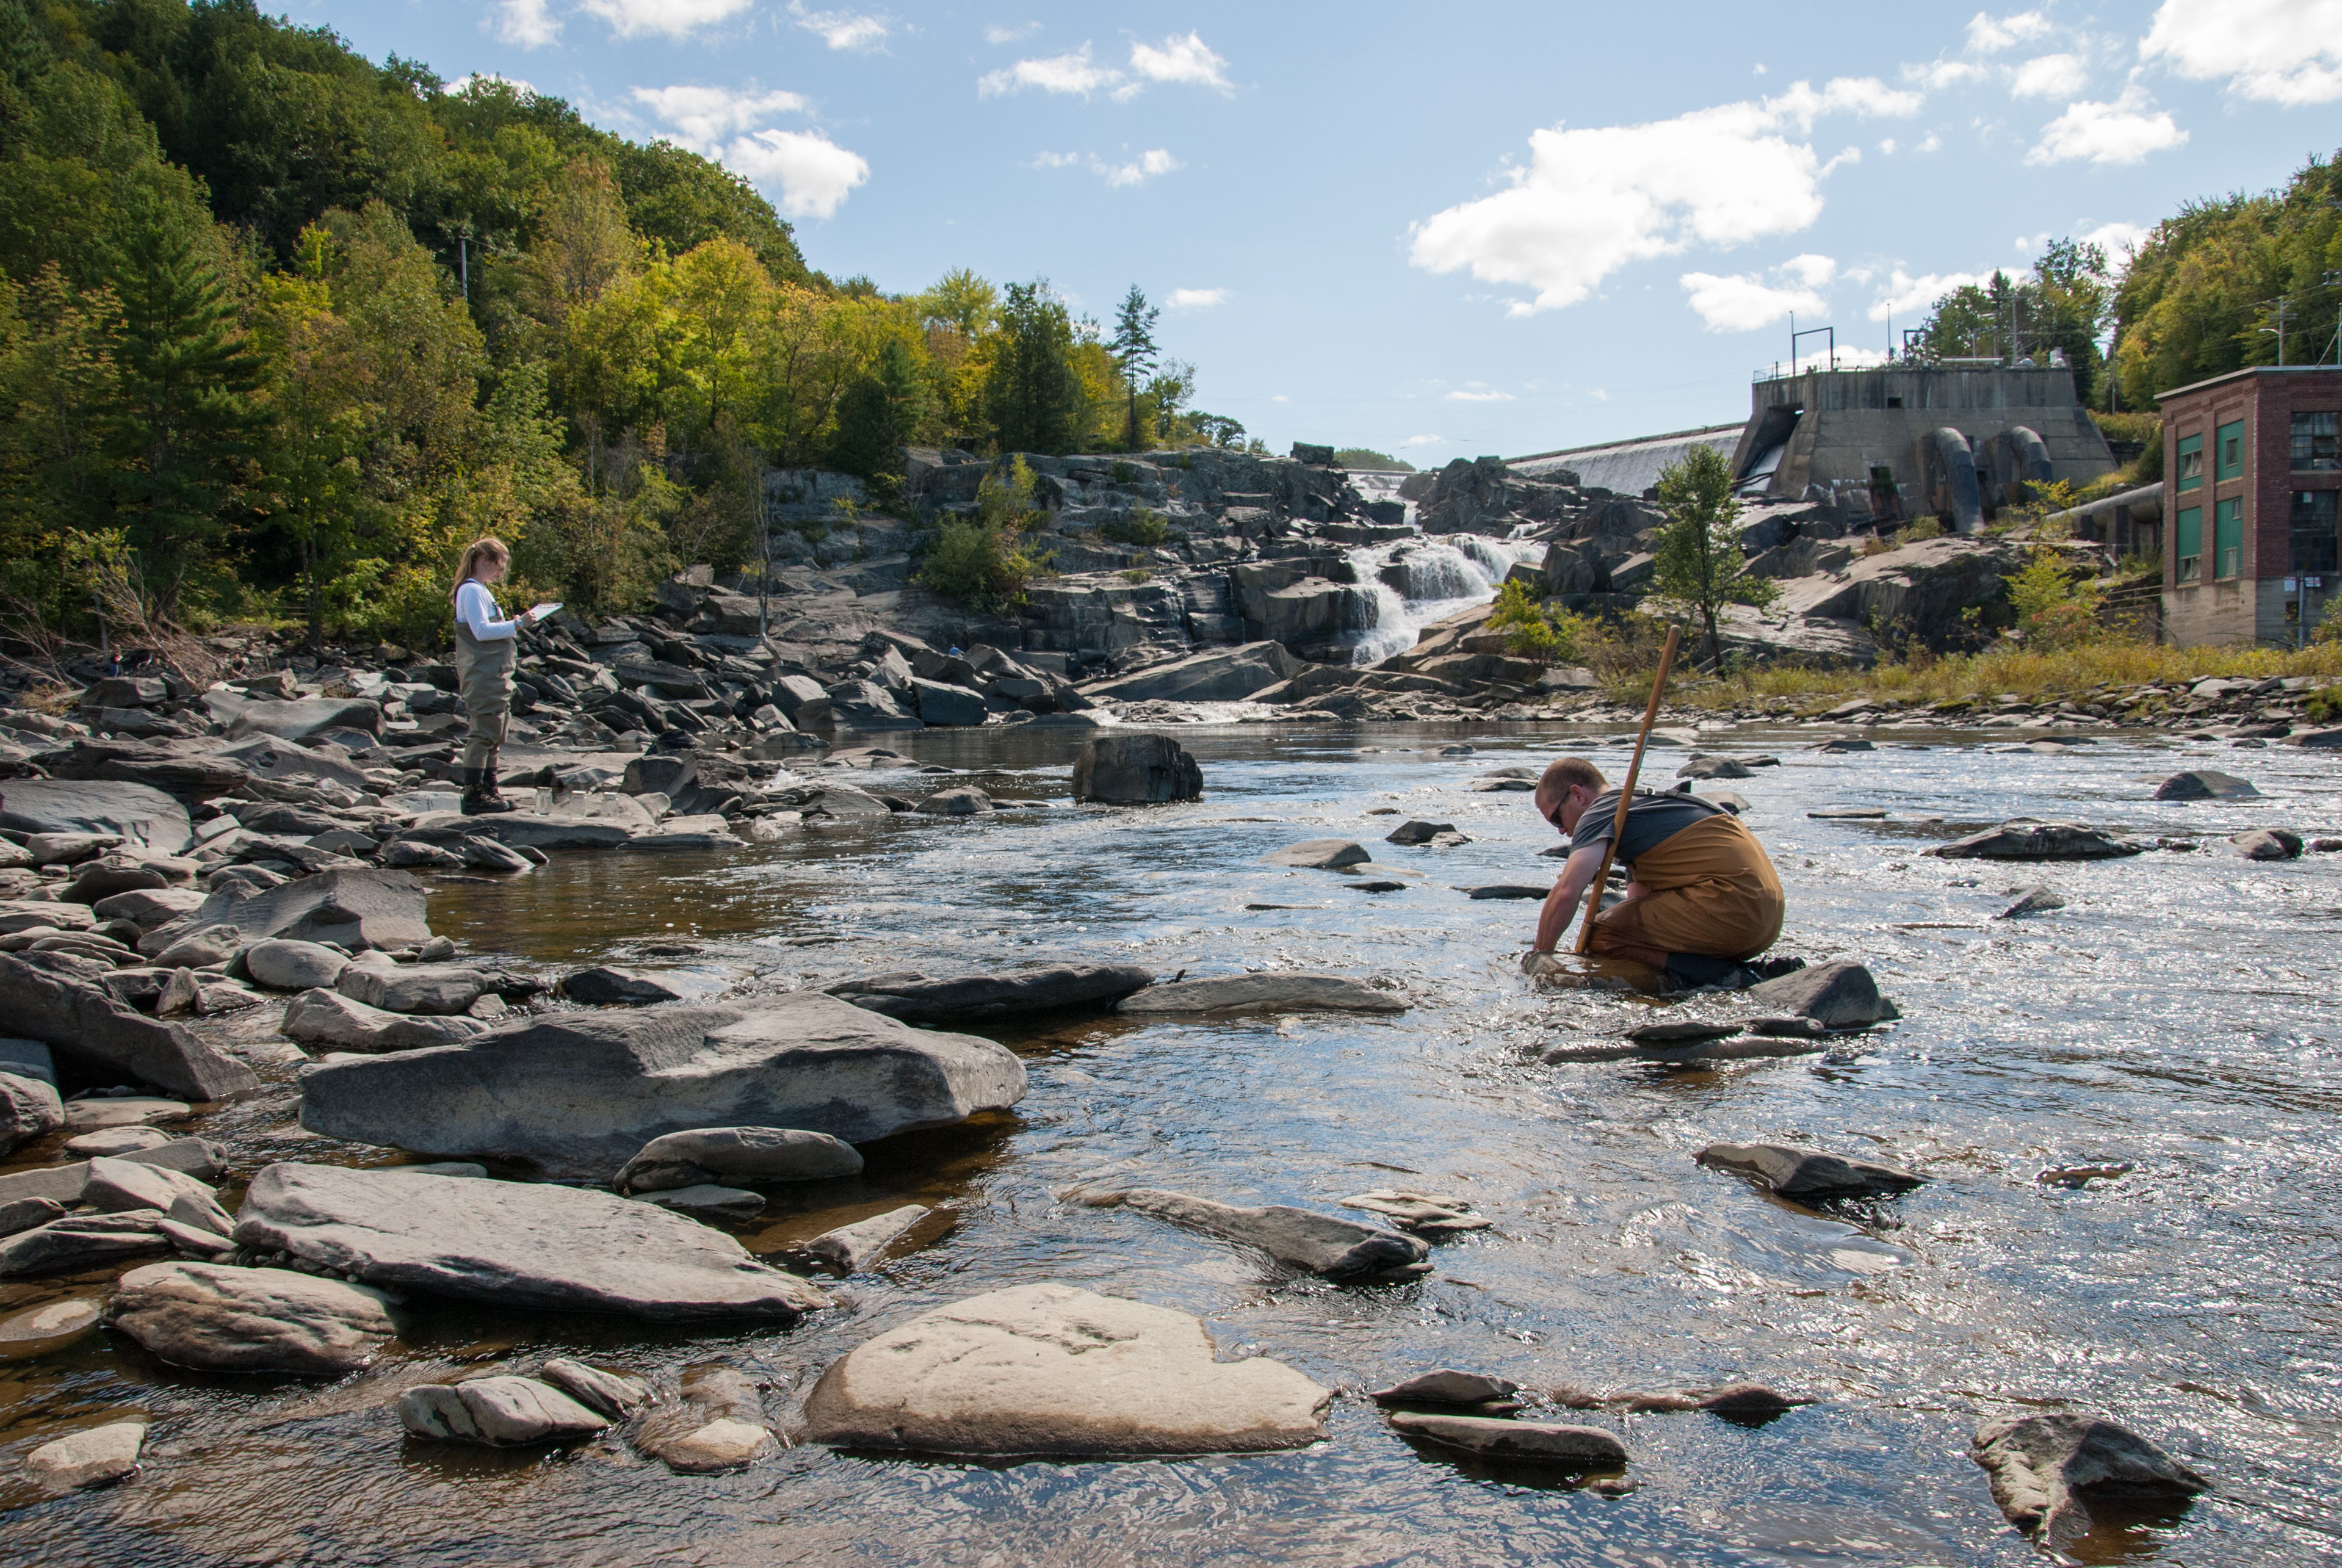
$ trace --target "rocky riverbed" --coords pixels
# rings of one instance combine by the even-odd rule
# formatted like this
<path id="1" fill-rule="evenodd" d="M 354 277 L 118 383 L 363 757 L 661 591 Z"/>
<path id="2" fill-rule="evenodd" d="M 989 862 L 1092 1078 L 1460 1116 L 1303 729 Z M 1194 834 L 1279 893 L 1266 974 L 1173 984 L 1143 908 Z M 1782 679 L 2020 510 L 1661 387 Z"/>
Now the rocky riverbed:
<path id="1" fill-rule="evenodd" d="M 1088 734 L 1029 724 L 883 734 L 746 781 L 756 790 L 849 787 L 877 804 L 689 840 L 640 824 L 533 866 L 417 865 L 413 899 L 291 897 L 316 876 L 386 874 L 280 859 L 276 930 L 221 935 L 191 964 L 58 941 L 51 975 L 186 975 L 175 1021 L 219 1092 L 125 1078 L 7 1156 L 0 1183 L 68 1166 L 67 1140 L 111 1134 L 72 1220 L 130 1254 L 94 1268 L 0 1280 L 0 1540 L 28 1559 L 564 1562 L 597 1558 L 1360 1562 L 2018 1563 L 2036 1559 L 2019 1519 L 2085 1560 L 2276 1562 L 2313 1557 L 2333 1538 L 2332 1393 L 2316 1369 L 2327 1307 L 2336 1014 L 2330 954 L 2342 912 L 2342 795 L 2327 753 L 2094 727 L 1955 732 L 1842 716 L 1840 729 L 1692 728 L 1653 754 L 1654 782 L 1737 795 L 1791 894 L 1787 954 L 1864 965 L 1900 1017 L 1840 1033 L 1770 1017 L 1761 994 L 1532 988 L 1516 965 L 1536 907 L 1477 892 L 1548 878 L 1552 837 L 1511 784 L 1562 747 L 1623 763 L 1617 729 L 1488 724 L 1181 726 L 1203 797 L 1144 807 L 1075 804 L 1072 769 Z M 925 1126 L 815 1128 L 796 1139 L 676 1135 L 626 1160 L 623 1128 L 554 1151 L 525 1127 L 464 1124 L 447 1074 L 493 1028 L 505 1071 L 565 1059 L 578 1100 L 616 1101 L 652 1028 L 661 1072 L 827 1033 L 939 1064 Z M 308 996 L 310 1014 L 454 1028 L 451 1044 L 343 1056 L 281 1031 Z M 235 1275 L 239 1346 L 275 1335 L 313 1359 L 296 1374 L 184 1369 L 220 1339 L 217 1273 Z M 2048 862 L 1926 854 L 1977 837 L 2093 853 Z M 1033 1372 L 970 1384 L 903 1368 L 1021 1363 Z M 389 780 L 315 810 L 392 814 Z M 1002 810 L 890 810 L 969 789 Z M 581 780 L 564 821 L 624 811 Z M 214 886 L 264 844 L 190 868 Z M 125 1004 L 152 1029 L 170 980 Z M 1030 1013 L 1019 999 L 1079 992 L 1079 1010 Z M 2045 1411 L 2102 1420 L 2010 1429 Z"/>

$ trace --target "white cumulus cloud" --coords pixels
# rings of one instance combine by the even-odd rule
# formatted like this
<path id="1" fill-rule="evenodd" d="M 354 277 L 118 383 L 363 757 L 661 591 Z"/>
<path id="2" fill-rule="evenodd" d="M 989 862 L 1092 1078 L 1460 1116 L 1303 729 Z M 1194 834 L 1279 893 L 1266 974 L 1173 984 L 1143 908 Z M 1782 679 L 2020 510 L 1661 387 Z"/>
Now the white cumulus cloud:
<path id="1" fill-rule="evenodd" d="M 1184 37 L 1167 36 L 1160 48 L 1135 42 L 1131 53 L 1131 67 L 1138 75 L 1151 81 L 1208 86 L 1226 94 L 1233 90 L 1225 74 L 1226 61 L 1208 48 L 1194 31 Z"/>
<path id="2" fill-rule="evenodd" d="M 797 26 L 822 37 L 832 50 L 865 51 L 882 44 L 890 32 L 890 22 L 883 16 L 842 11 L 808 11 L 800 0 L 791 0 L 788 9 Z"/>
<path id="3" fill-rule="evenodd" d="M 1531 162 L 1509 171 L 1509 185 L 1493 195 L 1453 206 L 1413 225 L 1409 260 L 1436 274 L 1466 269 L 1482 282 L 1525 286 L 1535 295 L 1510 306 L 1516 315 L 1566 306 L 1586 299 L 1607 276 L 1631 262 L 1681 251 L 1695 243 L 1723 246 L 1804 229 L 1820 215 L 1820 164 L 1811 146 L 1784 135 L 1786 123 L 1840 106 L 1860 112 L 1904 112 L 1867 90 L 1847 91 L 1836 82 L 1818 95 L 1802 83 L 1778 99 L 1722 105 L 1642 125 L 1578 129 L 1557 125 L 1531 133 Z"/>
<path id="4" fill-rule="evenodd" d="M 1827 310 L 1827 301 L 1811 287 L 1769 285 L 1756 275 L 1720 275 L 1691 272 L 1678 280 L 1689 295 L 1689 303 L 1710 332 L 1746 332 L 1767 326 L 1797 311 L 1818 315 Z"/>
<path id="5" fill-rule="evenodd" d="M 1462 403 L 1490 403 L 1514 400 L 1513 394 L 1475 384 L 1472 387 L 1451 390 L 1445 394 L 1445 401 Z"/>
<path id="6" fill-rule="evenodd" d="M 1806 82 L 1796 83 L 1781 95 L 1765 100 L 1765 107 L 1784 120 L 1795 121 L 1800 132 L 1809 131 L 1815 118 L 1828 113 L 1849 112 L 1865 116 L 1907 116 L 1917 114 L 1924 103 L 1924 95 L 1917 91 L 1888 88 L 1876 77 L 1850 78 L 1834 78 L 1817 92 Z"/>
<path id="7" fill-rule="evenodd" d="M 979 96 L 1012 94 L 1031 86 L 1051 94 L 1086 96 L 1092 92 L 1121 83 L 1125 79 L 1119 70 L 1096 65 L 1092 59 L 1090 44 L 1086 42 L 1076 49 L 1056 56 L 1022 60 L 979 78 Z"/>
<path id="8" fill-rule="evenodd" d="M 2134 84 L 2112 103 L 2080 101 L 2070 104 L 2064 114 L 2044 126 L 2042 139 L 2027 155 L 2026 162 L 2037 165 L 2083 158 L 2098 165 L 2125 165 L 2141 162 L 2148 154 L 2183 145 L 2189 135 L 2177 127 L 2170 113 L 2152 110 L 2145 88 Z"/>
<path id="9" fill-rule="evenodd" d="M 2028 11 L 1996 18 L 1984 12 L 1977 13 L 1967 25 L 1967 35 L 1969 49 L 1980 53 L 1995 53 L 2046 35 L 2052 29 L 2049 20 L 2040 11 Z"/>
<path id="10" fill-rule="evenodd" d="M 2090 74 L 2087 64 L 2077 54 L 2052 54 L 2031 59 L 2017 67 L 2011 83 L 2012 95 L 2018 97 L 2067 97 L 2084 88 Z"/>
<path id="11" fill-rule="evenodd" d="M 1906 65 L 1900 72 L 1905 80 L 1919 83 L 1930 90 L 1941 90 L 1983 74 L 1981 67 L 1968 62 L 1938 60 L 1926 65 Z"/>
<path id="12" fill-rule="evenodd" d="M 696 85 L 676 85 L 659 88 L 634 88 L 631 95 L 670 128 L 674 141 L 692 150 L 707 154 L 726 136 L 760 125 L 778 115 L 804 112 L 809 105 L 802 95 L 786 91 L 762 93 Z"/>
<path id="13" fill-rule="evenodd" d="M 2141 59 L 2159 61 L 2180 76 L 2201 80 L 2227 78 L 2232 90 L 2246 97 L 2297 106 L 2342 98 L 2342 0 L 2165 0 L 2139 46 Z"/>
<path id="14" fill-rule="evenodd" d="M 700 28 L 726 19 L 747 8 L 754 0 L 582 0 L 581 9 L 606 21 L 617 37 L 626 38 L 648 34 L 682 37 Z"/>
<path id="15" fill-rule="evenodd" d="M 1068 166 L 1081 162 L 1080 155 L 1071 152 L 1059 153 L 1045 150 L 1037 155 L 1032 162 L 1032 166 L 1045 168 L 1057 168 Z"/>
<path id="16" fill-rule="evenodd" d="M 1447 438 L 1436 434 L 1417 434 L 1406 438 L 1401 444 L 1403 448 L 1419 448 L 1450 444 Z"/>
<path id="17" fill-rule="evenodd" d="M 482 26 L 502 41 L 532 49 L 553 44 L 558 37 L 561 25 L 550 15 L 547 0 L 497 0 Z"/>
<path id="18" fill-rule="evenodd" d="M 2123 221 L 2114 221 L 2097 226 L 2078 236 L 2084 243 L 2098 245 L 2117 270 L 2120 269 L 2129 253 L 2144 243 L 2154 232 L 2153 225 L 2143 225 Z"/>
<path id="19" fill-rule="evenodd" d="M 1111 186 L 1119 187 L 1137 185 L 1156 176 L 1174 171 L 1184 165 L 1166 150 L 1158 148 L 1146 151 L 1136 160 L 1116 165 L 1093 157 L 1091 165 Z"/>
<path id="20" fill-rule="evenodd" d="M 1912 276 L 1898 267 L 1893 270 L 1887 285 L 1868 310 L 1869 320 L 1885 321 L 1893 316 L 1911 317 L 1927 309 L 1937 300 L 1958 287 L 1972 285 L 1981 286 L 1988 284 L 1991 274 L 1948 273 Z"/>
<path id="21" fill-rule="evenodd" d="M 1029 22 L 1015 26 L 996 25 L 986 29 L 984 35 L 987 43 L 997 45 L 1016 41 L 1038 31 L 1040 26 L 1039 22 Z"/>
<path id="22" fill-rule="evenodd" d="M 736 140 L 722 150 L 721 160 L 729 168 L 757 185 L 779 184 L 783 195 L 776 205 L 784 215 L 795 218 L 826 218 L 834 215 L 853 189 L 867 182 L 870 166 L 865 158 L 835 144 L 818 133 L 766 129 Z"/>
<path id="23" fill-rule="evenodd" d="M 451 95 L 458 95 L 467 91 L 475 84 L 487 83 L 501 84 L 525 95 L 535 95 L 536 90 L 531 83 L 522 79 L 505 76 L 494 73 L 475 73 L 447 82 L 442 91 Z"/>
<path id="24" fill-rule="evenodd" d="M 1214 307 L 1226 302 L 1230 296 L 1230 291 L 1225 288 L 1181 288 L 1173 290 L 1166 301 L 1166 306 L 1174 311 L 1203 310 Z"/>

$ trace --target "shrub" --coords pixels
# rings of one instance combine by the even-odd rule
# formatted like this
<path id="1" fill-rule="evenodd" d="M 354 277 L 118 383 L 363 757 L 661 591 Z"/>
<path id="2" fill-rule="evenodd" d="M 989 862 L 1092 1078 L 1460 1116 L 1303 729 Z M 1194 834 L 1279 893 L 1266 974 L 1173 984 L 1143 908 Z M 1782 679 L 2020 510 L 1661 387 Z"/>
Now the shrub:
<path id="1" fill-rule="evenodd" d="M 1486 626 L 1491 630 L 1506 634 L 1506 647 L 1513 655 L 1546 664 L 1582 663 L 1599 638 L 1598 624 L 1589 617 L 1545 606 L 1532 594 L 1527 584 L 1509 580 L 1501 585 Z"/>
<path id="2" fill-rule="evenodd" d="M 2017 629 L 2028 647 L 2049 651 L 2073 648 L 2101 638 L 2107 631 L 2097 617 L 2102 588 L 2093 576 L 2076 573 L 2056 550 L 2037 545 L 2026 567 L 2007 579 L 2010 604 L 2017 616 Z"/>
<path id="3" fill-rule="evenodd" d="M 1166 544 L 1171 535 L 1168 523 L 1162 515 L 1143 505 L 1132 507 L 1127 514 L 1116 516 L 1102 525 L 1100 533 L 1104 539 L 1117 543 L 1146 546 L 1156 546 Z"/>
<path id="4" fill-rule="evenodd" d="M 919 586 L 979 612 L 1013 608 L 1024 602 L 1028 583 L 1044 570 L 1044 561 L 1025 548 L 1017 534 L 974 521 L 944 524 L 917 576 Z"/>
<path id="5" fill-rule="evenodd" d="M 1940 537 L 1946 533 L 1941 519 L 1932 514 L 1927 514 L 1909 523 L 1901 532 L 1900 542 L 1906 544 L 1914 543 Z"/>

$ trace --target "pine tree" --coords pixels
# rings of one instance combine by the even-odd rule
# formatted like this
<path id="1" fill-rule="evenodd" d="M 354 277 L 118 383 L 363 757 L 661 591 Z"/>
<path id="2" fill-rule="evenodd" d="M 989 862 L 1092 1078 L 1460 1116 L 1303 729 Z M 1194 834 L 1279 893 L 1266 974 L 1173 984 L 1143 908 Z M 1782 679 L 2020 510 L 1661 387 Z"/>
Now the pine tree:
<path id="1" fill-rule="evenodd" d="M 1137 404 L 1141 376 L 1154 365 L 1159 351 L 1151 332 L 1160 315 L 1160 308 L 1151 306 L 1138 286 L 1134 283 L 1116 312 L 1116 333 L 1108 346 L 1116 357 L 1126 384 L 1128 404 L 1126 446 L 1134 451 L 1139 446 Z"/>
<path id="2" fill-rule="evenodd" d="M 927 387 L 913 353 L 900 338 L 891 336 L 882 344 L 873 370 L 860 377 L 840 401 L 837 432 L 832 447 L 832 459 L 842 470 L 871 478 L 883 474 L 902 474 L 901 449 L 914 438 L 928 407 Z"/>
<path id="3" fill-rule="evenodd" d="M 1046 280 L 1031 284 L 1007 285 L 1001 311 L 1001 344 L 987 381 L 986 407 L 1002 451 L 1068 452 L 1078 438 L 1082 392 L 1074 368 L 1072 322 L 1065 305 L 1048 293 Z"/>

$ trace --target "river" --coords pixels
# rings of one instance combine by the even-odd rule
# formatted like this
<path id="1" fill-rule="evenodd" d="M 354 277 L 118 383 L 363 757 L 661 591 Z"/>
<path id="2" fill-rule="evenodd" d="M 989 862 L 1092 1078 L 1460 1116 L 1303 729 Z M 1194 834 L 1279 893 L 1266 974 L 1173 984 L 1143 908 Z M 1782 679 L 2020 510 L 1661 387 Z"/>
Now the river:
<path id="1" fill-rule="evenodd" d="M 831 827 L 727 856 L 574 854 L 512 882 L 448 881 L 431 898 L 434 929 L 553 968 L 586 957 L 706 970 L 766 987 L 1064 954 L 1204 974 L 1266 965 L 1391 975 L 1417 998 L 1403 1016 L 1134 1025 L 1096 1018 L 996 1035 L 1027 1060 L 1032 1091 L 1014 1114 L 872 1146 L 863 1178 L 780 1191 L 759 1220 L 728 1227 L 760 1253 L 909 1199 L 948 1205 L 953 1223 L 794 1329 L 686 1333 L 583 1318 L 437 1311 L 373 1372 L 335 1385 L 176 1373 L 101 1334 L 47 1359 L 0 1366 L 0 1472 L 43 1438 L 125 1405 L 153 1416 L 145 1471 L 127 1485 L 44 1502 L 0 1483 L 0 1559 L 55 1564 L 1216 1563 L 2017 1564 L 2039 1559 L 2000 1519 L 1966 1443 L 1981 1420 L 2045 1407 L 2108 1413 L 2212 1475 L 2217 1487 L 2177 1517 L 2112 1521 L 2076 1550 L 2090 1562 L 2242 1565 L 2329 1558 L 2340 1526 L 2337 987 L 2342 854 L 2247 864 L 2219 843 L 2247 826 L 2342 832 L 2335 761 L 2323 754 L 2126 739 L 2042 756 L 1977 735 L 1905 734 L 1871 754 L 1816 754 L 1811 731 L 1719 733 L 1713 749 L 1781 756 L 1736 788 L 1790 894 L 1786 953 L 1867 962 L 1905 1017 L 1827 1055 L 1683 1071 L 1639 1064 L 1545 1065 L 1538 1054 L 1649 1015 L 1631 996 L 1530 994 L 1516 970 L 1537 906 L 1467 900 L 1457 886 L 1549 877 L 1551 834 L 1518 794 L 1475 794 L 1471 779 L 1575 747 L 1616 768 L 1623 745 L 1549 727 L 1267 725 L 1185 731 L 1206 775 L 1202 803 L 1136 811 L 1068 807 L 1066 734 L 936 731 L 877 742 L 1050 809 Z M 697 1363 L 727 1362 L 798 1389 L 856 1343 L 946 1301 L 1045 1279 L 1169 1305 L 1204 1317 L 1226 1354 L 1267 1353 L 1351 1394 L 1442 1364 L 1547 1387 L 1648 1388 L 1752 1378 L 1819 1401 L 1755 1430 L 1698 1413 L 1590 1417 L 1622 1432 L 1634 1488 L 1616 1497 L 1411 1448 L 1360 1398 L 1336 1400 L 1326 1443 L 1290 1454 L 1166 1462 L 986 1464 L 794 1450 L 742 1473 L 688 1479 L 605 1442 L 562 1453 L 490 1453 L 402 1441 L 386 1392 L 448 1366 L 565 1352 L 666 1380 Z M 1239 1202 L 1316 1206 L 1389 1181 L 1466 1193 L 1495 1228 L 1438 1248 L 1422 1283 L 1354 1289 L 1279 1275 L 1235 1248 L 1130 1213 L 1062 1204 L 1052 1193 L 1100 1176 Z M 1919 1167 L 1928 1185 L 1854 1214 L 1807 1211 L 1692 1163 L 1703 1144 L 1786 1139 Z M 2090 864 L 2017 868 L 1922 858 L 1929 843 L 2022 814 L 2205 844 Z M 205 1119 L 244 1176 L 272 1157 L 377 1164 L 398 1156 L 302 1134 L 283 1067 L 264 1094 Z M 1286 843 L 1355 836 L 1420 879 L 1378 896 L 1258 859 Z M 2158 779 L 2202 764 L 2248 775 L 2269 798 L 2244 806 L 2152 803 Z M 1456 824 L 1470 844 L 1404 850 L 1378 840 L 1407 815 Z M 1996 923 L 2010 887 L 2040 880 L 2067 895 L 2064 911 Z M 2040 1183 L 2043 1167 L 2133 1163 L 2133 1174 L 2077 1191 Z M 0 1285 L 0 1311 L 103 1285 L 72 1280 Z M 1810 811 L 1884 806 L 1886 821 L 1815 820 Z"/>

